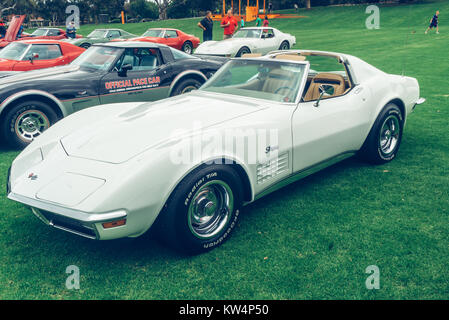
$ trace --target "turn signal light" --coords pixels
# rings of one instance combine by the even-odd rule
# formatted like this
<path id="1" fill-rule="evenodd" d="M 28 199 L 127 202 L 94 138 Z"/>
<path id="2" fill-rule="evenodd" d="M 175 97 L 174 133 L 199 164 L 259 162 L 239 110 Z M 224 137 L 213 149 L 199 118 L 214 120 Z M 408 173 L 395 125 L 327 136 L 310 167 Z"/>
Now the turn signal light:
<path id="1" fill-rule="evenodd" d="M 112 228 L 124 225 L 126 224 L 126 219 L 122 219 L 122 220 L 113 221 L 111 222 L 107 222 L 102 224 L 103 228 L 107 229 L 108 228 Z"/>

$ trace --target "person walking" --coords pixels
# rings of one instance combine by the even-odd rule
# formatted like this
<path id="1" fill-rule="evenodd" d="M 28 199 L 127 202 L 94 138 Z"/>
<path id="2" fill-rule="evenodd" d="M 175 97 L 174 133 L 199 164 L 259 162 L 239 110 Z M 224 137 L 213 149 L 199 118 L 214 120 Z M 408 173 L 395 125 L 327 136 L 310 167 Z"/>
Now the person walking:
<path id="1" fill-rule="evenodd" d="M 268 27 L 269 23 L 267 15 L 266 14 L 263 22 L 263 27 Z"/>
<path id="2" fill-rule="evenodd" d="M 268 7 L 268 13 L 271 13 L 273 8 L 273 6 L 271 2 L 269 2 Z"/>
<path id="3" fill-rule="evenodd" d="M 436 34 L 439 34 L 438 19 L 439 13 L 438 9 L 432 19 L 431 17 L 429 28 L 428 26 L 427 30 L 425 32 L 426 35 L 430 29 L 436 28 Z"/>
<path id="4" fill-rule="evenodd" d="M 198 23 L 198 27 L 200 27 L 203 31 L 203 42 L 207 41 L 211 41 L 213 38 L 213 27 L 212 12 L 208 10 L 206 13 L 206 16 Z"/>
<path id="5" fill-rule="evenodd" d="M 234 33 L 238 27 L 238 23 L 236 19 L 233 15 L 232 9 L 229 9 L 226 16 L 222 18 L 221 24 L 220 26 L 224 29 L 223 40 L 231 38 Z"/>
<path id="6" fill-rule="evenodd" d="M 244 28 L 245 26 L 245 22 L 243 17 L 241 17 L 240 24 L 240 28 Z"/>
<path id="7" fill-rule="evenodd" d="M 76 28 L 74 22 L 75 21 L 71 21 L 68 25 L 66 29 L 66 34 L 67 38 L 74 39 L 76 38 Z"/>
<path id="8" fill-rule="evenodd" d="M 258 15 L 256 19 L 256 27 L 261 27 L 262 25 L 262 20 L 259 15 Z"/>

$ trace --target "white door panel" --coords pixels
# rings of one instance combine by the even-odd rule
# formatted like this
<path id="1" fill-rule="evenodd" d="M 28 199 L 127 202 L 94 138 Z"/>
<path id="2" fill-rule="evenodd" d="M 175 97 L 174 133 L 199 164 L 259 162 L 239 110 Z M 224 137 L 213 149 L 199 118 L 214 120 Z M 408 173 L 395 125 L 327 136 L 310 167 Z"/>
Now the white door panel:
<path id="1" fill-rule="evenodd" d="M 367 131 L 370 125 L 369 91 L 356 88 L 344 96 L 321 100 L 318 107 L 314 106 L 315 101 L 306 102 L 300 103 L 294 114 L 292 119 L 293 141 L 293 157 L 294 171 L 298 171 L 338 155 L 345 152 L 358 150 L 363 143 Z"/>

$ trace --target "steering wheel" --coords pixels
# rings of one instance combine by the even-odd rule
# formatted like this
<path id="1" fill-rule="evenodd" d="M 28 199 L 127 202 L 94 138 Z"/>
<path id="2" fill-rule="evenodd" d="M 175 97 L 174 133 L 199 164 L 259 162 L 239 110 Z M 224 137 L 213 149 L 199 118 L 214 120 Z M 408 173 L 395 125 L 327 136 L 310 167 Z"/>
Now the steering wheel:
<path id="1" fill-rule="evenodd" d="M 278 88 L 277 88 L 274 93 L 277 94 L 278 94 L 279 91 L 285 89 L 289 90 L 287 91 L 291 91 L 293 92 L 294 90 L 295 89 L 287 86 L 283 86 Z"/>

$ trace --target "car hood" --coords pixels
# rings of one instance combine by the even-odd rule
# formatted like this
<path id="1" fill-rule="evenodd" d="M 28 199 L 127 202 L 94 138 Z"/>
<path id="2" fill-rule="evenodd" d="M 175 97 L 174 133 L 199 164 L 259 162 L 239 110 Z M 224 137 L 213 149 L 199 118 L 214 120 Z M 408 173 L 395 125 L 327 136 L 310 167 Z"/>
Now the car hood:
<path id="1" fill-rule="evenodd" d="M 4 39 L 6 41 L 12 41 L 16 40 L 16 37 L 21 26 L 25 18 L 25 15 L 18 15 L 13 17 L 6 32 Z"/>
<path id="2" fill-rule="evenodd" d="M 160 43 L 164 42 L 165 39 L 164 38 L 154 37 L 136 37 L 128 39 L 130 41 L 146 41 L 151 42 Z"/>
<path id="3" fill-rule="evenodd" d="M 20 82 L 22 83 L 26 81 L 33 80 L 42 80 L 44 77 L 55 76 L 68 73 L 78 71 L 80 66 L 70 65 L 60 66 L 49 68 L 34 70 L 29 71 L 25 72 L 21 72 L 11 73 L 9 77 L 1 81 L 0 86 L 11 84 L 16 82 Z"/>
<path id="4" fill-rule="evenodd" d="M 243 44 L 247 44 L 254 39 L 233 38 L 220 41 L 208 41 L 204 42 L 196 49 L 195 54 L 217 53 L 224 54 L 230 53 L 234 49 Z"/>
<path id="5" fill-rule="evenodd" d="M 82 158 L 111 163 L 122 163 L 147 150 L 160 147 L 173 144 L 185 137 L 210 127 L 250 113 L 260 111 L 262 107 L 253 103 L 243 103 L 238 100 L 225 99 L 209 94 L 196 92 L 162 100 L 152 103 L 143 103 L 125 111 L 105 118 L 97 118 L 94 122 L 86 120 L 88 125 L 79 127 L 61 139 L 61 143 L 69 156 Z M 89 113 L 87 117 L 93 118 Z"/>

